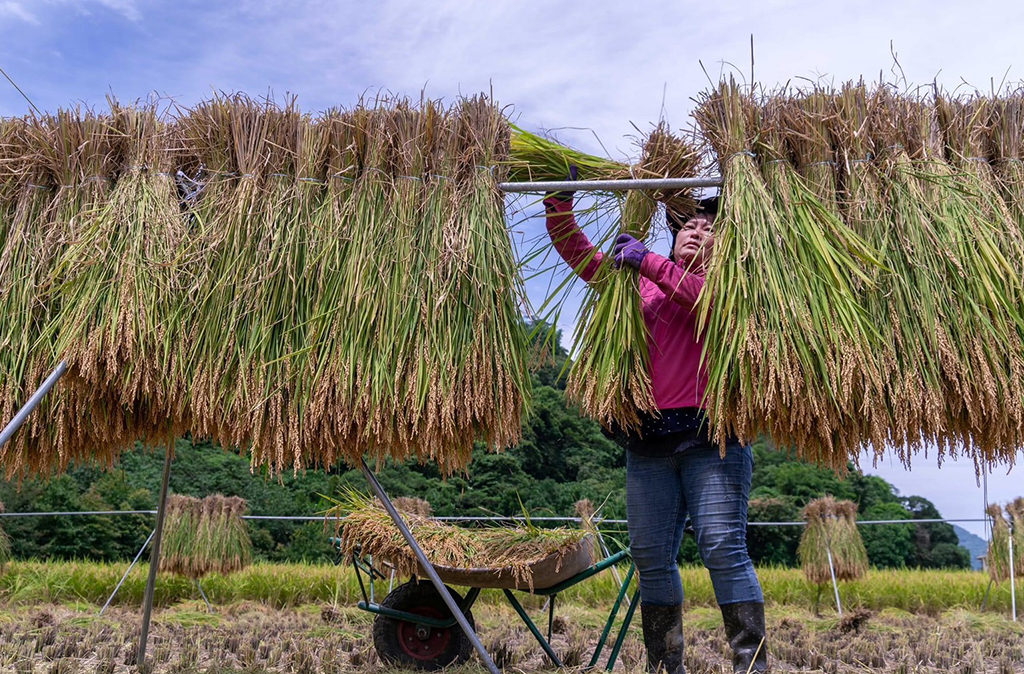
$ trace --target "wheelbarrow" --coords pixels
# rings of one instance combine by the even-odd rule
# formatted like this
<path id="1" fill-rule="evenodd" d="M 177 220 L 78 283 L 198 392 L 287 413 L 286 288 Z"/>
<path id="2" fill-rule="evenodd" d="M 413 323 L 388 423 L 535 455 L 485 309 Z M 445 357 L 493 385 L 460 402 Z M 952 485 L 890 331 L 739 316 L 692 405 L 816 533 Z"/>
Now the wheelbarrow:
<path id="1" fill-rule="evenodd" d="M 472 607 L 483 589 L 496 589 L 501 591 L 555 667 L 561 668 L 565 665 L 551 646 L 556 601 L 558 594 L 620 563 L 630 561 L 630 567 L 622 582 L 595 649 L 586 668 L 591 670 L 598 664 L 635 572 L 628 550 L 615 553 L 595 563 L 591 552 L 593 548 L 586 537 L 575 550 L 557 560 L 553 554 L 532 565 L 532 586 L 506 569 L 467 569 L 435 565 L 435 569 L 470 624 L 475 628 Z M 433 585 L 428 581 L 413 579 L 392 589 L 379 604 L 375 601 L 374 580 L 388 580 L 389 576 L 368 556 L 361 555 L 358 550 L 351 557 L 363 598 L 356 606 L 375 615 L 372 634 L 374 646 L 382 662 L 398 667 L 426 670 L 435 670 L 471 658 L 473 647 Z M 542 633 L 517 598 L 515 591 L 547 597 L 547 634 Z M 633 595 L 608 657 L 606 669 L 611 671 L 618 657 L 638 603 L 638 589 Z M 453 590 L 450 586 L 467 587 L 464 593 Z"/>

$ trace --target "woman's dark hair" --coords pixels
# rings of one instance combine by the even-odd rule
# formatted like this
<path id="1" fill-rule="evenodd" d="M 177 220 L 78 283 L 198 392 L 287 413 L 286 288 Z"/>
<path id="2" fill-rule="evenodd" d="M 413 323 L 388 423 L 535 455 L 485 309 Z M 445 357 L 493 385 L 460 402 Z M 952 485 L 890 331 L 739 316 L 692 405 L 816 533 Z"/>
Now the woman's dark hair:
<path id="1" fill-rule="evenodd" d="M 710 215 L 717 216 L 719 207 L 719 197 L 715 196 L 697 200 L 696 213 L 683 216 L 680 216 L 670 209 L 666 209 L 666 219 L 672 235 L 672 250 L 669 257 L 674 262 L 674 244 L 675 238 L 687 221 L 697 215 Z"/>

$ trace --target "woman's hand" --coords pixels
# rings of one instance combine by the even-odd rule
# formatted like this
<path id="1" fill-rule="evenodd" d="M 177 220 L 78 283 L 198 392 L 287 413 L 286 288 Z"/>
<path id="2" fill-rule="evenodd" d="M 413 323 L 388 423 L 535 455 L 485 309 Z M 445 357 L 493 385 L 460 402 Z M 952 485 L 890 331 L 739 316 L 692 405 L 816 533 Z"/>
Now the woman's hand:
<path id="1" fill-rule="evenodd" d="M 639 270 L 642 263 L 646 255 L 650 253 L 649 249 L 641 242 L 634 237 L 628 234 L 620 234 L 617 239 L 613 251 L 614 264 L 617 268 L 625 265 L 633 268 Z"/>

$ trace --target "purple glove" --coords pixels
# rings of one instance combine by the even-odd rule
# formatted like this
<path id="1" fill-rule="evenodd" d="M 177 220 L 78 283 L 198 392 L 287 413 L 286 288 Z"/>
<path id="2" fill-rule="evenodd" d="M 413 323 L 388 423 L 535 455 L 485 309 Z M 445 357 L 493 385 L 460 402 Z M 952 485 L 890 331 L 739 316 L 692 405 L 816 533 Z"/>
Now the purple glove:
<path id="1" fill-rule="evenodd" d="M 629 234 L 621 234 L 617 237 L 613 252 L 614 263 L 617 268 L 625 265 L 633 268 L 639 270 L 642 263 L 647 254 L 650 252 L 644 244 Z"/>
<path id="2" fill-rule="evenodd" d="M 547 212 L 551 212 L 557 210 L 555 204 L 559 202 L 567 202 L 571 204 L 573 202 L 575 191 L 562 191 L 560 192 L 553 192 L 545 194 L 544 203 Z M 576 181 L 578 178 L 578 168 L 574 165 L 570 165 L 569 170 L 568 181 Z"/>

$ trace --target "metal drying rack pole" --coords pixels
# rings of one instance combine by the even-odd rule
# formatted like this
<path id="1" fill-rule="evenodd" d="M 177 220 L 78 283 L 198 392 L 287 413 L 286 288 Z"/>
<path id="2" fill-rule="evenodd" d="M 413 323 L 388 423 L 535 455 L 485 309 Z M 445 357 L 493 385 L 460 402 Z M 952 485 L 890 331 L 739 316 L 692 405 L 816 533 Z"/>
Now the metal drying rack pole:
<path id="1" fill-rule="evenodd" d="M 166 507 L 170 468 L 173 447 L 168 447 L 165 459 L 156 527 L 153 535 L 149 573 L 144 598 L 143 615 L 137 659 L 138 666 L 145 665 L 145 656 L 156 581 L 156 574 L 159 564 L 160 543 Z M 24 423 L 44 398 L 68 370 L 67 362 L 62 360 L 54 370 L 0 433 L 0 449 L 4 446 Z"/>

